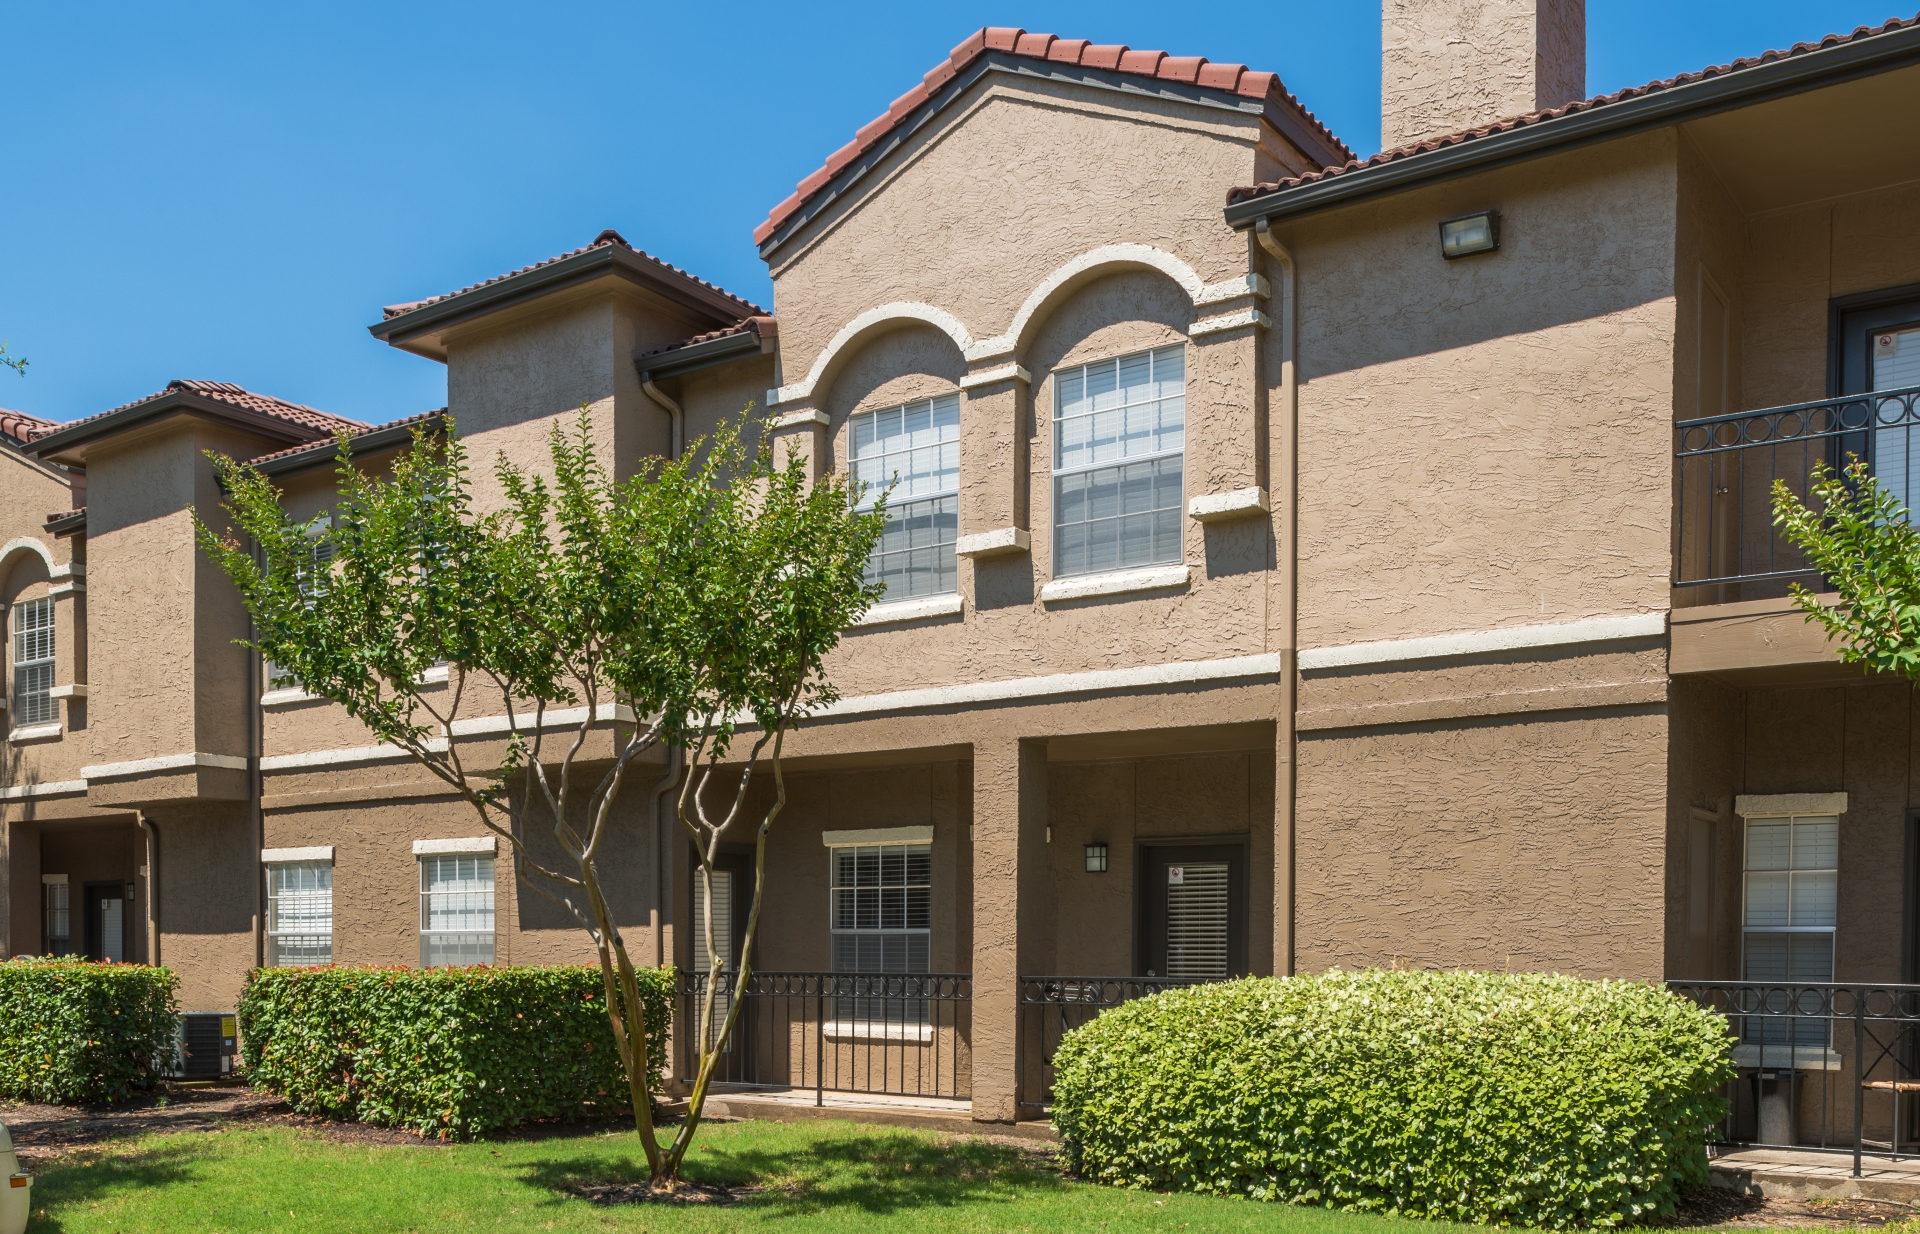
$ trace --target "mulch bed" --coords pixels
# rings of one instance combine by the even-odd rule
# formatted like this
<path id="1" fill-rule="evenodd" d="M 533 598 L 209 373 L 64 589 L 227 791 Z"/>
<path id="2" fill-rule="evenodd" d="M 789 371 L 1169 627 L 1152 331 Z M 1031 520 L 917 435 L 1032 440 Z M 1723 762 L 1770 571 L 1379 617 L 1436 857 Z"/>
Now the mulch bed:
<path id="1" fill-rule="evenodd" d="M 1701 1187 L 1683 1196 L 1677 1213 L 1659 1224 L 1670 1227 L 1707 1227 L 1729 1229 L 1777 1228 L 1785 1226 L 1845 1229 L 1874 1229 L 1915 1216 L 1914 1209 L 1904 1204 L 1861 1199 L 1826 1199 L 1796 1200 L 1744 1194 L 1723 1188 Z"/>
<path id="2" fill-rule="evenodd" d="M 730 1186 L 684 1182 L 672 1192 L 657 1191 L 645 1183 L 576 1186 L 568 1189 L 575 1195 L 601 1205 L 620 1205 L 646 1203 L 680 1205 L 711 1205 L 737 1202 L 768 1191 L 768 1187 L 755 1185 Z"/>

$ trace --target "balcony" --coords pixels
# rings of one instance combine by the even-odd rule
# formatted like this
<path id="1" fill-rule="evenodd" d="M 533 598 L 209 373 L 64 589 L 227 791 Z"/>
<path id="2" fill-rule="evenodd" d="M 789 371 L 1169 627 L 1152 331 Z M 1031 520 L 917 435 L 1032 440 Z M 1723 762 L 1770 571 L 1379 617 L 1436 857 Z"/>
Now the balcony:
<path id="1" fill-rule="evenodd" d="M 1820 462 L 1839 469 L 1855 456 L 1866 459 L 1874 475 L 1909 505 L 1920 491 L 1920 385 L 1676 423 L 1675 428 L 1675 552 L 1673 581 L 1676 607 L 1771 599 L 1782 596 L 1795 580 L 1818 591 L 1818 573 L 1774 528 L 1771 509 L 1772 484 L 1779 479 L 1804 499 L 1811 470 Z"/>

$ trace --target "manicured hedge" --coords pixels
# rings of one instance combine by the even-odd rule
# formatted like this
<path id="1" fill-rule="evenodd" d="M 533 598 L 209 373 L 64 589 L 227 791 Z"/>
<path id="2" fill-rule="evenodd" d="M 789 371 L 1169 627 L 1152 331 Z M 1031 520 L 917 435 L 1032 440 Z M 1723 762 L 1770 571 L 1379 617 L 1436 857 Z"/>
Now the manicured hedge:
<path id="1" fill-rule="evenodd" d="M 419 969 L 378 967 L 269 968 L 251 972 L 239 1010 L 243 1065 L 254 1087 L 283 1094 L 298 1111 L 407 1129 L 442 1138 L 469 1139 L 496 1129 L 542 1119 L 567 1120 L 631 1110 L 628 1088 L 605 1013 L 602 980 L 597 967 L 479 967 Z M 674 979 L 671 968 L 640 972 L 653 1058 L 663 1059 Z"/>
<path id="2" fill-rule="evenodd" d="M 0 1097 L 58 1104 L 111 1102 L 154 1083 L 156 1065 L 165 1066 L 174 1052 L 177 1028 L 174 974 L 164 968 L 69 959 L 24 958 L 0 962 Z"/>
<path id="3" fill-rule="evenodd" d="M 1406 971 L 1333 972 L 1317 977 L 1251 979 L 1174 991 L 1121 1005 L 1066 1036 L 1057 1053 L 1054 1119 L 1073 1169 L 1099 1181 L 1480 1223 L 1550 1226 L 1609 1226 L 1670 1214 L 1680 1190 L 1707 1182 L 1706 1134 L 1724 1114 L 1716 1089 L 1732 1075 L 1723 1021 L 1653 986 L 1548 975 Z"/>

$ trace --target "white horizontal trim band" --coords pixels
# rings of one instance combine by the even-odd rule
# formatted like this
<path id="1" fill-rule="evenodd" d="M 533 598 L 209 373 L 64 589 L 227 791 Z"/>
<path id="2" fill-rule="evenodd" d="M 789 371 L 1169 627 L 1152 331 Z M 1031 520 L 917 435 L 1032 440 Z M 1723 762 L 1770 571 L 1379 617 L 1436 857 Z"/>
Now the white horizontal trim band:
<path id="1" fill-rule="evenodd" d="M 903 827 L 822 831 L 822 844 L 828 848 L 895 843 L 932 842 L 934 830 L 931 825 Z"/>
<path id="2" fill-rule="evenodd" d="M 201 767 L 238 770 L 246 770 L 247 758 L 198 752 L 188 752 L 179 754 L 82 767 L 81 774 L 88 781 L 124 776 Z"/>
<path id="3" fill-rule="evenodd" d="M 962 377 L 959 383 L 961 389 L 965 390 L 1009 380 L 1016 380 L 1031 385 L 1032 380 L 1029 371 L 1019 364 L 1007 364 L 978 373 L 970 374 Z"/>
<path id="4" fill-rule="evenodd" d="M 497 852 L 497 837 L 490 836 L 431 840 L 414 840 L 412 847 L 414 855 L 424 855 L 458 853 L 482 853 L 493 854 Z"/>
<path id="5" fill-rule="evenodd" d="M 1188 684 L 1246 678 L 1277 678 L 1282 668 L 1279 653 L 1219 659 L 1057 674 L 845 698 L 814 714 L 821 719 L 934 707 L 957 706 L 1068 695 L 1090 692 Z"/>
<path id="6" fill-rule="evenodd" d="M 393 744 L 379 744 L 361 747 L 332 749 L 263 757 L 260 761 L 261 771 L 297 770 L 311 767 L 370 762 L 413 757 L 407 750 Z M 425 743 L 430 752 L 441 753 L 447 750 L 447 741 L 443 738 L 434 738 Z"/>
<path id="7" fill-rule="evenodd" d="M 962 596 L 951 594 L 878 604 L 870 607 L 854 624 L 856 628 L 960 614 L 963 608 Z"/>
<path id="8" fill-rule="evenodd" d="M 1846 813 L 1848 809 L 1848 794 L 1844 792 L 1762 795 L 1737 795 L 1735 801 L 1735 813 L 1745 817 L 1826 816 Z"/>
<path id="9" fill-rule="evenodd" d="M 1188 586 L 1191 576 L 1190 567 L 1179 565 L 1052 580 L 1042 587 L 1040 597 L 1044 603 L 1091 597 Z"/>
<path id="10" fill-rule="evenodd" d="M 83 779 L 77 780 L 29 784 L 0 788 L 0 800 L 11 800 L 79 794 L 86 792 L 87 782 Z"/>
<path id="11" fill-rule="evenodd" d="M 261 849 L 260 860 L 262 864 L 323 861 L 330 863 L 335 860 L 333 846 L 302 847 L 269 849 Z"/>
<path id="12" fill-rule="evenodd" d="M 1192 338 L 1254 326 L 1271 329 L 1272 321 L 1264 311 L 1253 309 L 1237 313 L 1196 321 L 1188 328 L 1188 336 Z"/>
<path id="13" fill-rule="evenodd" d="M 451 727 L 452 736 L 459 737 L 510 732 L 516 725 L 503 715 L 455 721 Z M 575 707 L 546 712 L 540 727 L 547 729 L 562 728 L 580 724 L 587 718 L 587 708 Z M 634 721 L 632 709 L 624 704 L 600 704 L 594 711 L 594 722 L 612 721 L 630 723 Z M 534 711 L 529 709 L 513 718 L 522 731 L 530 731 L 534 726 Z"/>
<path id="14" fill-rule="evenodd" d="M 1487 631 L 1365 643 L 1300 651 L 1299 666 L 1302 671 L 1478 654 L 1509 650 L 1549 647 L 1657 636 L 1666 633 L 1666 612 L 1656 612 L 1599 618 L 1551 625 L 1514 627 Z"/>

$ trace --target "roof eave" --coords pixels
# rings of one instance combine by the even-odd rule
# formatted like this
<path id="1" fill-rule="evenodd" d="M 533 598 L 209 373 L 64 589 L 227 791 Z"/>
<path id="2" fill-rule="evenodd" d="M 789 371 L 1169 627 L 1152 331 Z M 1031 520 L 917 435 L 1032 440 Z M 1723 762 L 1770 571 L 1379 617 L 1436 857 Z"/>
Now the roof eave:
<path id="1" fill-rule="evenodd" d="M 603 277 L 621 277 L 722 324 L 735 322 L 753 306 L 687 281 L 663 277 L 650 263 L 631 250 L 607 244 L 421 306 L 369 326 L 371 335 L 394 346 L 404 347 L 408 341 L 492 313 Z"/>
<path id="2" fill-rule="evenodd" d="M 1310 183 L 1276 190 L 1226 207 L 1225 220 L 1234 229 L 1247 229 L 1263 217 L 1272 222 L 1314 213 L 1361 200 L 1393 194 L 1522 161 L 1675 124 L 1920 63 L 1920 25 L 1790 57 L 1528 125 Z"/>
<path id="3" fill-rule="evenodd" d="M 36 439 L 22 447 L 24 453 L 37 457 L 51 459 L 106 436 L 116 435 L 168 415 L 186 413 L 212 418 L 268 437 L 291 443 L 315 439 L 316 430 L 304 430 L 283 420 L 182 391 L 169 391 L 159 396 Z"/>
<path id="4" fill-rule="evenodd" d="M 43 527 L 48 533 L 58 538 L 68 536 L 84 531 L 86 522 L 86 510 L 84 507 L 76 511 L 71 511 L 60 517 L 50 518 L 44 522 Z"/>
<path id="5" fill-rule="evenodd" d="M 380 428 L 351 437 L 348 444 L 349 459 L 410 444 L 416 427 L 431 432 L 441 431 L 445 422 L 443 412 L 424 419 Z M 295 474 L 332 464 L 337 457 L 337 447 L 333 438 L 313 442 L 311 448 L 256 464 L 256 470 L 270 476 Z"/>
<path id="6" fill-rule="evenodd" d="M 770 349 L 757 333 L 750 330 L 648 356 L 637 357 L 634 362 L 637 370 L 645 379 L 660 380 L 766 353 Z"/>

